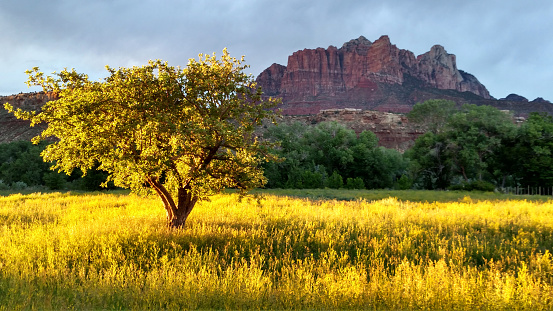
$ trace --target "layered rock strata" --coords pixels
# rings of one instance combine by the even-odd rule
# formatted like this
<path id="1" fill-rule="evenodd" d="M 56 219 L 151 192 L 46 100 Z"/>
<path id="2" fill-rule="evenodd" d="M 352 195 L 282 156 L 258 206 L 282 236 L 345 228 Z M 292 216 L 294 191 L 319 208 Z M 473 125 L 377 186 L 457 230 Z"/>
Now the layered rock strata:
<path id="1" fill-rule="evenodd" d="M 398 48 L 390 42 L 389 36 L 382 36 L 373 43 L 363 37 L 347 42 L 340 48 L 333 47 L 301 50 L 289 56 L 287 66 L 274 64 L 261 73 L 257 78 L 258 85 L 262 87 L 266 96 L 282 97 L 284 113 L 295 114 L 313 114 L 322 109 L 353 107 L 363 109 L 384 110 L 392 108 L 393 112 L 403 112 L 397 110 L 408 110 L 414 103 L 413 90 L 423 88 L 443 90 L 453 90 L 461 93 L 468 92 L 482 99 L 491 99 L 489 92 L 474 76 L 457 69 L 455 54 L 450 54 L 440 45 L 433 46 L 430 51 L 417 57 L 410 51 Z M 390 90 L 390 86 L 394 88 L 403 87 L 402 91 Z"/>
<path id="2" fill-rule="evenodd" d="M 344 109 L 328 109 L 320 111 L 318 114 L 302 116 L 284 116 L 281 122 L 291 122 L 298 121 L 308 125 L 313 125 L 322 122 L 337 122 L 344 125 L 346 128 L 353 129 L 357 134 L 367 130 L 375 133 L 379 141 L 379 145 L 384 147 L 398 150 L 403 152 L 413 145 L 416 138 L 425 133 L 417 126 L 409 123 L 406 115 L 385 112 L 373 111 L 364 111 L 360 109 L 346 108 Z"/>

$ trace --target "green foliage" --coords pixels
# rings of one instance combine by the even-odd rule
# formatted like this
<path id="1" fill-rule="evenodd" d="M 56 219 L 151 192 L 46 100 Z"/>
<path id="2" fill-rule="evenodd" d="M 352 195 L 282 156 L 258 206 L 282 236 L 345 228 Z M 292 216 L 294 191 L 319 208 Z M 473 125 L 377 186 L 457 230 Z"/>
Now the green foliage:
<path id="1" fill-rule="evenodd" d="M 323 176 L 320 172 L 315 172 L 307 170 L 304 170 L 302 176 L 302 188 L 314 189 L 317 188 L 322 188 L 324 187 L 324 183 Z"/>
<path id="2" fill-rule="evenodd" d="M 489 159 L 496 153 L 504 141 L 514 136 L 516 132 L 516 127 L 513 122 L 512 116 L 493 107 L 489 106 L 464 105 L 461 111 L 453 115 L 449 123 L 450 128 L 446 134 L 446 139 L 450 153 L 456 169 L 463 176 L 466 182 L 470 178 L 482 180 L 485 173 L 488 168 Z"/>
<path id="3" fill-rule="evenodd" d="M 9 189 L 9 185 L 7 184 L 2 180 L 0 180 L 0 190 L 7 190 Z"/>
<path id="4" fill-rule="evenodd" d="M 410 165 L 410 169 L 415 177 L 416 182 L 418 183 L 420 188 L 427 189 L 445 189 L 450 185 L 454 169 L 452 160 L 448 152 L 447 145 L 444 135 L 440 134 L 434 134 L 429 132 L 417 138 L 413 147 L 405 153 L 405 156 L 411 160 Z"/>
<path id="5" fill-rule="evenodd" d="M 11 188 L 16 191 L 18 191 L 26 189 L 28 186 L 29 185 L 22 181 L 17 181 L 13 183 L 12 182 Z"/>
<path id="6" fill-rule="evenodd" d="M 413 184 L 413 180 L 406 175 L 402 175 L 398 181 L 397 183 L 399 191 L 400 190 L 407 190 L 412 188 Z"/>
<path id="7" fill-rule="evenodd" d="M 492 183 L 484 181 L 476 180 L 475 181 L 465 182 L 451 186 L 447 189 L 453 190 L 472 191 L 481 191 L 492 192 L 494 191 L 496 187 Z"/>
<path id="8" fill-rule="evenodd" d="M 505 164 L 501 162 L 500 156 L 509 152 L 504 148 L 516 137 L 517 129 L 513 122 L 511 115 L 490 106 L 463 105 L 460 110 L 448 116 L 445 123 L 440 125 L 440 130 L 427 133 L 417 139 L 413 148 L 406 153 L 407 157 L 411 159 L 411 171 L 420 187 L 428 189 L 446 189 L 451 185 L 455 176 L 460 176 L 467 184 L 469 180 L 492 181 L 495 177 L 508 169 Z"/>
<path id="9" fill-rule="evenodd" d="M 50 137 L 59 138 L 56 142 L 48 146 L 42 155 L 45 160 L 54 162 L 54 168 L 69 174 L 78 168 L 85 173 L 96 167 L 108 173 L 108 181 L 113 181 L 115 185 L 137 191 L 154 190 L 163 200 L 171 226 L 181 226 L 196 202 L 229 187 L 237 188 L 245 191 L 262 185 L 266 182 L 259 164 L 274 157 L 268 153 L 268 144 L 257 139 L 253 132 L 265 118 L 272 118 L 275 101 L 262 99 L 261 90 L 256 87 L 252 77 L 244 72 L 243 60 L 234 59 L 224 49 L 222 58 L 201 54 L 198 60 L 191 59 L 185 69 L 172 67 L 161 61 L 150 61 L 146 66 L 117 69 L 106 67 L 109 74 L 103 81 L 90 81 L 85 74 L 64 70 L 52 77 L 43 75 L 37 67 L 30 71 L 28 85 L 41 86 L 45 91 L 55 93 L 60 98 L 46 103 L 41 111 L 29 112 L 14 109 L 7 103 L 5 107 L 19 118 L 30 120 L 32 125 L 44 122 L 49 125 L 34 142 Z"/>
<path id="10" fill-rule="evenodd" d="M 520 128 L 517 142 L 508 150 L 511 154 L 516 156 L 514 162 L 516 162 L 514 175 L 518 177 L 523 185 L 548 187 L 553 186 L 553 117 L 545 114 L 533 113 L 528 119 Z"/>
<path id="11" fill-rule="evenodd" d="M 333 173 L 339 174 L 346 183 L 348 179 L 357 180 L 355 187 L 361 187 L 361 180 L 364 187 L 373 188 L 393 187 L 396 178 L 400 176 L 407 167 L 407 163 L 399 152 L 383 148 L 377 146 L 377 136 L 368 130 L 356 135 L 353 130 L 347 129 L 342 125 L 335 122 L 323 122 L 313 126 L 304 125 L 298 122 L 289 124 L 280 124 L 276 126 L 269 127 L 264 134 L 264 138 L 280 143 L 279 147 L 274 150 L 285 161 L 265 164 L 265 171 L 268 182 L 267 187 L 276 188 L 321 188 L 320 178 L 322 178 L 322 183 L 328 187 L 342 187 L 343 181 L 339 184 L 335 181 L 330 179 Z"/>
<path id="12" fill-rule="evenodd" d="M 424 102 L 415 104 L 412 110 L 407 115 L 410 122 L 420 125 L 423 130 L 435 134 L 442 132 L 447 125 L 449 118 L 457 111 L 455 102 L 447 100 L 437 99 L 432 99 Z"/>
<path id="13" fill-rule="evenodd" d="M 87 175 L 83 177 L 81 171 L 77 170 L 70 176 L 57 172 L 50 171 L 51 164 L 44 162 L 40 155 L 47 145 L 45 142 L 35 145 L 28 141 L 17 141 L 10 143 L 0 144 L 0 161 L 2 161 L 2 165 L 0 165 L 0 180 L 2 180 L 2 185 L 0 188 L 7 189 L 22 190 L 28 187 L 35 188 L 45 186 L 53 190 L 69 189 L 78 190 L 101 190 L 100 185 L 106 181 L 106 173 L 94 169 L 90 170 Z"/>
<path id="14" fill-rule="evenodd" d="M 365 185 L 363 179 L 359 177 L 355 177 L 357 178 L 347 178 L 345 188 L 350 189 L 365 189 Z"/>
<path id="15" fill-rule="evenodd" d="M 343 187 L 343 179 L 341 175 L 338 172 L 334 171 L 329 177 L 327 182 L 327 186 L 332 189 L 338 189 Z"/>
<path id="16" fill-rule="evenodd" d="M 66 183 L 66 178 L 62 175 L 56 172 L 49 172 L 44 174 L 43 179 L 45 185 L 50 189 L 55 190 L 59 190 L 64 188 Z"/>
<path id="17" fill-rule="evenodd" d="M 26 141 L 19 141 L 5 144 L 0 144 L 0 178 L 5 183 L 9 185 L 18 182 L 22 182 L 29 186 L 36 186 L 42 184 L 42 178 L 45 172 L 47 172 L 50 165 L 43 162 L 40 156 L 40 153 L 43 149 L 45 144 L 35 145 Z"/>

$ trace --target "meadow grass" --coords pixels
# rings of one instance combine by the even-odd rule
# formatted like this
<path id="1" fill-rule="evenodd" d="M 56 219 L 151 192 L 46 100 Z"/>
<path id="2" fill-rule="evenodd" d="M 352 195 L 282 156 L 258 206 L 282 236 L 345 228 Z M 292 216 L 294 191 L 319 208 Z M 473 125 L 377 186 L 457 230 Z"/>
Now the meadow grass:
<path id="1" fill-rule="evenodd" d="M 257 193 L 270 194 L 278 196 L 287 196 L 314 199 L 358 200 L 362 199 L 368 201 L 385 199 L 391 197 L 395 197 L 402 201 L 421 202 L 444 202 L 461 201 L 465 196 L 469 196 L 474 200 L 518 200 L 547 201 L 553 198 L 553 196 L 539 195 L 522 195 L 506 194 L 498 192 L 492 192 L 474 191 L 470 192 L 464 191 L 456 191 L 416 190 L 392 190 L 388 189 L 366 190 L 355 190 L 333 189 L 326 188 L 324 189 L 262 189 L 254 190 L 253 193 Z"/>
<path id="2" fill-rule="evenodd" d="M 469 310 L 552 310 L 553 304 L 553 201 L 475 199 L 465 196 L 457 200 L 412 202 L 391 197 L 375 200 L 339 200 L 299 198 L 270 194 L 259 201 L 239 198 L 236 194 L 222 194 L 196 206 L 183 230 L 166 229 L 164 210 L 156 197 L 144 198 L 125 193 L 36 193 L 0 196 L 0 310 L 35 309 L 120 310 L 171 309 L 266 309 Z M 353 192 L 348 195 L 353 197 L 361 192 Z"/>

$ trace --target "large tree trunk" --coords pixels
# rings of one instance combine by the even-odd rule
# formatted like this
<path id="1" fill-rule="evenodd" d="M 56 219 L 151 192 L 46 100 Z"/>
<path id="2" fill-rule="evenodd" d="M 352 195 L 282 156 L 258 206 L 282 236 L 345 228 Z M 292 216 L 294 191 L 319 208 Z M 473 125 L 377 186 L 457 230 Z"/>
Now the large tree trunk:
<path id="1" fill-rule="evenodd" d="M 193 196 L 189 189 L 185 188 L 179 188 L 177 195 L 177 202 L 173 199 L 171 195 L 163 185 L 158 181 L 152 178 L 147 179 L 147 181 L 154 189 L 161 199 L 166 210 L 168 225 L 171 228 L 180 228 L 184 227 L 186 220 L 194 207 L 198 199 L 197 197 Z"/>
<path id="2" fill-rule="evenodd" d="M 175 228 L 179 228 L 184 227 L 186 220 L 194 207 L 197 201 L 197 197 L 195 197 L 186 189 L 182 188 L 178 190 L 177 201 L 178 202 L 176 208 L 173 212 L 172 218 L 168 219 L 169 227 Z"/>

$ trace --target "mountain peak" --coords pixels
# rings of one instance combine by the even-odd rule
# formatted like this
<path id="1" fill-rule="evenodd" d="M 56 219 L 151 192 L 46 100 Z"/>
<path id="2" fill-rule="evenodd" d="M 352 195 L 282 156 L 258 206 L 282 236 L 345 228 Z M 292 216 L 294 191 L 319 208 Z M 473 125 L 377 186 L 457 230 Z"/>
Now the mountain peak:
<path id="1" fill-rule="evenodd" d="M 353 39 L 343 44 L 342 48 L 340 49 L 349 52 L 356 52 L 357 54 L 366 55 L 368 51 L 368 49 L 372 44 L 373 43 L 363 36 L 358 37 L 360 38 L 354 39 Z"/>
<path id="2" fill-rule="evenodd" d="M 428 52 L 416 57 L 411 51 L 400 49 L 393 45 L 386 34 L 373 42 L 362 36 L 344 43 L 340 49 L 330 48 L 304 49 L 289 56 L 287 65 L 279 68 L 272 66 L 258 76 L 258 85 L 265 89 L 269 90 L 268 95 L 282 97 L 284 105 L 309 106 L 309 113 L 323 109 L 340 107 L 344 105 L 364 109 L 388 109 L 393 106 L 395 110 L 409 111 L 412 105 L 421 100 L 420 96 L 416 94 L 416 89 L 424 88 L 428 90 L 434 89 L 461 92 L 469 92 L 483 99 L 491 99 L 488 91 L 474 76 L 464 73 L 457 69 L 455 55 L 448 53 L 442 45 L 434 45 Z"/>

